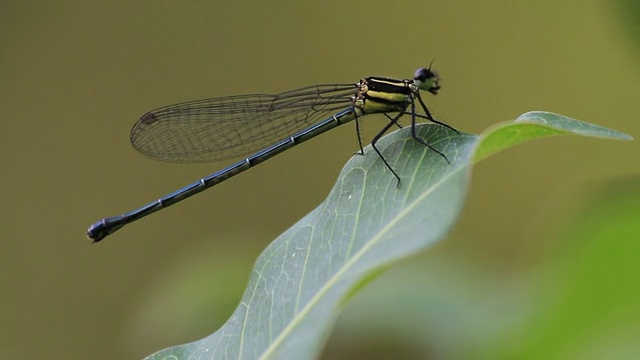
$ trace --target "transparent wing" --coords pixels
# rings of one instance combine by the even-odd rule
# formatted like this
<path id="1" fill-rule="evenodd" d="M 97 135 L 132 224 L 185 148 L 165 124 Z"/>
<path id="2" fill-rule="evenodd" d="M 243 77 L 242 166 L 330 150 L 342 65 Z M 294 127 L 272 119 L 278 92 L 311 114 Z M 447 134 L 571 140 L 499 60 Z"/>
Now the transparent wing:
<path id="1" fill-rule="evenodd" d="M 147 113 L 138 120 L 132 129 L 130 137 L 132 144 L 138 151 L 157 159 L 176 162 L 203 162 L 223 160 L 253 153 L 316 123 L 335 112 L 346 108 L 352 104 L 351 98 L 357 90 L 356 84 L 326 84 L 306 87 L 273 95 L 261 94 L 225 97 L 192 101 L 160 108 Z"/>

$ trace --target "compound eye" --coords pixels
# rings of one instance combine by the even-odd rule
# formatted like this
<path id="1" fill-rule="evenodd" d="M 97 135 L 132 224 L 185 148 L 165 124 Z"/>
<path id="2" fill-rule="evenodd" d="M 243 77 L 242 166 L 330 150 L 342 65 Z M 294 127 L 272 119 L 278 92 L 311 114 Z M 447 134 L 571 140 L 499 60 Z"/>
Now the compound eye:
<path id="1" fill-rule="evenodd" d="M 414 74 L 414 80 L 419 81 L 425 81 L 431 78 L 435 78 L 435 75 L 430 69 L 426 68 L 419 68 Z"/>

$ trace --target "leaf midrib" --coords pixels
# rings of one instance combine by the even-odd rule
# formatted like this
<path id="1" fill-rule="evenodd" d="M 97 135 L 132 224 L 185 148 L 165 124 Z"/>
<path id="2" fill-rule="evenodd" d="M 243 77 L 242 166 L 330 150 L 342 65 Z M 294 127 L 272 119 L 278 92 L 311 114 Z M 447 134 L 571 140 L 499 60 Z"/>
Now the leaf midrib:
<path id="1" fill-rule="evenodd" d="M 348 269 L 352 266 L 372 247 L 385 235 L 408 213 L 420 202 L 454 175 L 463 170 L 467 166 L 459 166 L 458 168 L 451 171 L 441 178 L 431 187 L 406 206 L 393 218 L 367 243 L 329 279 L 309 301 L 292 319 L 289 323 L 280 333 L 263 353 L 260 359 L 267 359 L 286 338 L 301 321 L 304 317 L 322 297 L 340 278 Z"/>

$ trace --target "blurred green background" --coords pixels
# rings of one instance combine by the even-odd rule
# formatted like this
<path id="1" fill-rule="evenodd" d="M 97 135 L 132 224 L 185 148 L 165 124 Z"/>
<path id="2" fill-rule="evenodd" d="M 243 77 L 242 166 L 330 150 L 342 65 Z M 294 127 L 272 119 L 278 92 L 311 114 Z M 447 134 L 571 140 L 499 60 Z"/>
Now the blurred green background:
<path id="1" fill-rule="evenodd" d="M 588 0 L 517 2 L 502 0 L 475 2 L 420 1 L 224 2 L 89 2 L 64 0 L 56 2 L 3 3 L 0 7 L 0 87 L 2 167 L 2 211 L 0 338 L 3 358 L 138 359 L 164 347 L 202 338 L 216 330 L 230 315 L 241 296 L 255 258 L 270 241 L 322 201 L 357 144 L 351 125 L 336 129 L 188 201 L 129 226 L 99 244 L 91 245 L 85 237 L 86 227 L 101 218 L 126 212 L 221 168 L 224 164 L 177 165 L 153 161 L 135 152 L 129 144 L 128 131 L 139 116 L 150 109 L 187 100 L 244 93 L 277 92 L 316 83 L 355 82 L 367 75 L 406 77 L 432 61 L 444 80 L 439 96 L 426 98 L 436 117 L 466 132 L 477 133 L 497 122 L 511 119 L 528 110 L 545 110 L 610 127 L 639 137 L 640 44 L 635 1 Z M 640 357 L 640 284 L 640 224 L 640 144 L 567 137 L 530 143 L 494 156 L 476 167 L 467 205 L 453 233 L 433 251 L 396 266 L 368 286 L 346 307 L 328 344 L 324 358 L 491 358 L 624 359 Z M 386 121 L 377 117 L 365 119 L 365 136 L 372 136 Z"/>

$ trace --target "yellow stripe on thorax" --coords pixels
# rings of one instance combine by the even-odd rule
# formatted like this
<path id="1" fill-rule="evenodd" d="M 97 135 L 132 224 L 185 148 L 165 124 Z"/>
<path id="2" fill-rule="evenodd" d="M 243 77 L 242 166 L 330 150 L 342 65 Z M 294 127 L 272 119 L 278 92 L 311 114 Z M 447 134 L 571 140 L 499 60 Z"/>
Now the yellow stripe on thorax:
<path id="1" fill-rule="evenodd" d="M 397 91 L 376 91 L 371 88 L 391 88 L 406 89 L 407 85 L 403 82 L 391 79 L 377 79 L 371 79 L 362 89 L 366 98 L 364 102 L 363 110 L 365 113 L 386 112 L 391 112 L 405 110 L 407 103 L 407 94 Z"/>

